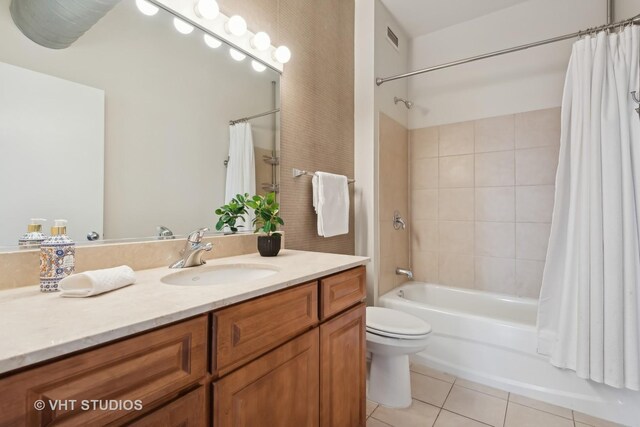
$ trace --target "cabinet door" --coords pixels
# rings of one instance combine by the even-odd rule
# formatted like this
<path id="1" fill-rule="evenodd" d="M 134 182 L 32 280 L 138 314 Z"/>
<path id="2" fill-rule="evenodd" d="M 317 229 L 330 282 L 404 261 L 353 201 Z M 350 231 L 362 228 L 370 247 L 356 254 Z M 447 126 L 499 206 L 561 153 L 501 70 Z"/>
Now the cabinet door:
<path id="1" fill-rule="evenodd" d="M 273 427 L 311 427 L 318 426 L 319 420 L 318 408 L 319 402 L 319 340 L 318 327 L 281 346 L 214 383 L 214 426 L 219 427 Z"/>
<path id="2" fill-rule="evenodd" d="M 335 315 L 362 301 L 366 298 L 366 270 L 364 266 L 361 266 L 321 279 L 320 284 L 320 316 L 323 321 Z"/>
<path id="3" fill-rule="evenodd" d="M 202 385 L 197 389 L 165 405 L 151 413 L 131 423 L 130 426 L 139 427 L 203 427 L 208 426 L 206 386 Z"/>
<path id="4" fill-rule="evenodd" d="M 137 415 L 137 410 L 131 402 L 139 403 L 146 408 L 195 384 L 206 375 L 208 328 L 207 316 L 204 315 L 72 356 L 4 378 L 0 380 L 0 426 L 89 425 L 105 425 L 122 418 Z M 123 401 L 121 410 L 94 410 L 95 401 Z M 39 410 L 35 409 L 41 404 L 45 406 Z"/>
<path id="5" fill-rule="evenodd" d="M 321 363 L 320 368 L 320 426 L 325 427 L 346 427 L 365 426 L 366 384 L 366 334 L 365 305 L 361 304 L 356 307 L 320 326 Z"/>

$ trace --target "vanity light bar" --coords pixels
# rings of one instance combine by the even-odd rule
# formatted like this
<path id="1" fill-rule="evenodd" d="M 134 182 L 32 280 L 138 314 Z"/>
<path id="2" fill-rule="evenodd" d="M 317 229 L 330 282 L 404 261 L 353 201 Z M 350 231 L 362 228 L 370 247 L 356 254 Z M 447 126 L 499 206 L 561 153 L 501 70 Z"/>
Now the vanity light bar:
<path id="1" fill-rule="evenodd" d="M 289 61 L 291 54 L 290 50 L 285 46 L 276 47 L 271 45 L 269 36 L 263 32 L 253 33 L 246 28 L 246 22 L 239 16 L 228 17 L 218 11 L 217 16 L 214 12 L 217 6 L 214 0 L 200 0 L 194 4 L 194 0 L 146 0 L 151 3 L 166 10 L 174 15 L 179 16 L 181 20 L 200 29 L 211 36 L 226 42 L 232 49 L 245 54 L 255 61 L 261 63 L 278 72 L 283 73 L 283 64 Z M 206 16 L 215 16 L 213 19 L 207 19 Z M 262 68 L 253 66 L 256 70 Z"/>

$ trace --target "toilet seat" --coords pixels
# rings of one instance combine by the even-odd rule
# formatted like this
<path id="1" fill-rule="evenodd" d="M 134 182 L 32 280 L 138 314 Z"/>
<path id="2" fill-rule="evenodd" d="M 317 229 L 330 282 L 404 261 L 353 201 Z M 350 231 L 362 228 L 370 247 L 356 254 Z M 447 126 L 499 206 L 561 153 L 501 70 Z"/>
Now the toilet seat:
<path id="1" fill-rule="evenodd" d="M 367 307 L 366 312 L 366 328 L 367 332 L 384 337 L 413 340 L 418 340 L 423 339 L 430 333 L 432 329 L 428 323 L 417 317 L 397 310 L 379 307 Z"/>

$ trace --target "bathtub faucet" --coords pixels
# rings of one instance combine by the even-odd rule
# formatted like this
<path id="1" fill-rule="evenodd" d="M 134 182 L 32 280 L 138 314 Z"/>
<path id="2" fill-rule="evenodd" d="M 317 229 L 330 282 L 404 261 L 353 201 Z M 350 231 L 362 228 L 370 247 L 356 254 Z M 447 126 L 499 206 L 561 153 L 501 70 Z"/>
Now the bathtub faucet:
<path id="1" fill-rule="evenodd" d="M 407 269 L 400 268 L 396 268 L 396 274 L 399 275 L 406 275 L 408 280 L 413 280 L 413 274 L 411 270 Z"/>

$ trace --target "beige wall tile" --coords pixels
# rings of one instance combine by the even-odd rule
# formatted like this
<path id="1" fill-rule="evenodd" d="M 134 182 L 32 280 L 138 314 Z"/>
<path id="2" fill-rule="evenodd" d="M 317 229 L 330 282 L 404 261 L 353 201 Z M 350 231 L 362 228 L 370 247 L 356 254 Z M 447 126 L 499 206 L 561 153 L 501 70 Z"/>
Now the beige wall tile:
<path id="1" fill-rule="evenodd" d="M 559 147 L 553 146 L 551 147 L 546 147 L 516 150 L 516 185 L 554 185 L 556 172 L 558 163 Z"/>
<path id="2" fill-rule="evenodd" d="M 428 189 L 426 190 L 414 190 L 411 194 L 411 214 L 412 222 L 419 220 L 438 220 L 438 189 Z"/>
<path id="3" fill-rule="evenodd" d="M 475 231 L 475 255 L 480 256 L 487 256 L 507 258 L 515 258 L 515 223 L 483 222 L 476 222 Z"/>
<path id="4" fill-rule="evenodd" d="M 544 265 L 545 265 L 544 261 L 539 261 L 516 259 L 516 277 L 515 294 L 518 296 L 535 298 L 539 297 L 543 277 Z"/>
<path id="5" fill-rule="evenodd" d="M 512 402 L 509 402 L 504 425 L 506 427 L 536 427 L 540 426 L 551 427 L 573 427 L 573 421 L 562 417 L 535 409 Z"/>
<path id="6" fill-rule="evenodd" d="M 479 392 L 454 385 L 445 403 L 444 408 L 454 412 L 488 424 L 492 426 L 502 426 L 504 420 L 507 404 L 505 400 Z"/>
<path id="7" fill-rule="evenodd" d="M 513 294 L 515 281 L 515 260 L 511 258 L 479 257 L 475 257 L 475 288 L 482 290 L 501 293 Z"/>
<path id="8" fill-rule="evenodd" d="M 436 127 L 431 127 L 411 130 L 409 134 L 410 140 L 410 158 L 415 159 L 430 158 L 439 156 L 438 143 L 439 134 L 437 125 Z"/>
<path id="9" fill-rule="evenodd" d="M 433 283 L 439 283 L 438 270 L 438 264 L 439 252 L 418 252 L 416 251 L 412 253 L 412 270 L 414 274 L 414 279 L 418 281 Z"/>
<path id="10" fill-rule="evenodd" d="M 474 187 L 474 155 L 462 155 L 460 156 L 439 157 L 439 184 L 440 188 L 451 188 Z"/>
<path id="11" fill-rule="evenodd" d="M 445 253 L 439 253 L 439 280 L 442 285 L 470 288 L 474 287 L 475 268 L 474 263 L 474 257 L 471 255 L 464 255 Z"/>
<path id="12" fill-rule="evenodd" d="M 475 121 L 475 153 L 486 152 L 513 150 L 515 138 L 515 115 L 507 115 L 490 118 Z"/>
<path id="13" fill-rule="evenodd" d="M 439 248 L 440 252 L 444 252 L 462 254 L 474 254 L 474 223 L 470 221 L 439 221 Z"/>
<path id="14" fill-rule="evenodd" d="M 439 133 L 439 156 L 445 156 L 468 154 L 474 152 L 474 127 L 473 122 L 461 122 L 463 123 L 458 123 L 440 126 Z"/>
<path id="15" fill-rule="evenodd" d="M 439 180 L 439 158 L 428 158 L 424 159 L 416 159 L 411 162 L 411 178 L 410 185 L 413 190 L 424 189 L 437 189 Z"/>
<path id="16" fill-rule="evenodd" d="M 552 108 L 541 110 L 533 111 L 517 114 L 515 118 L 515 132 L 516 148 L 526 148 L 555 145 L 560 145 L 561 119 L 561 108 Z"/>
<path id="17" fill-rule="evenodd" d="M 546 257 L 546 253 L 550 234 L 550 224 L 540 223 L 516 223 L 516 258 L 520 259 L 537 260 L 544 261 Z"/>
<path id="18" fill-rule="evenodd" d="M 378 291 L 380 296 L 390 291 L 396 287 L 395 262 L 394 258 L 392 256 L 388 257 L 381 257 L 380 262 L 379 278 Z"/>
<path id="19" fill-rule="evenodd" d="M 554 200 L 555 186 L 551 185 L 545 186 L 520 186 L 516 187 L 516 222 L 551 222 Z"/>
<path id="20" fill-rule="evenodd" d="M 500 152 L 475 154 L 475 187 L 513 186 L 515 182 L 515 163 L 513 151 L 504 151 Z"/>
<path id="21" fill-rule="evenodd" d="M 515 222 L 515 187 L 485 187 L 475 189 L 475 217 L 476 221 L 488 221 L 511 222 Z"/>
<path id="22" fill-rule="evenodd" d="M 412 224 L 410 232 L 411 232 L 411 247 L 414 252 L 439 251 L 439 241 L 438 222 L 436 221 L 422 220 L 424 221 L 416 221 Z"/>
<path id="23" fill-rule="evenodd" d="M 439 190 L 439 200 L 438 204 L 439 208 L 439 213 L 438 220 L 471 221 L 474 219 L 474 188 L 461 188 L 459 189 L 443 189 Z"/>

